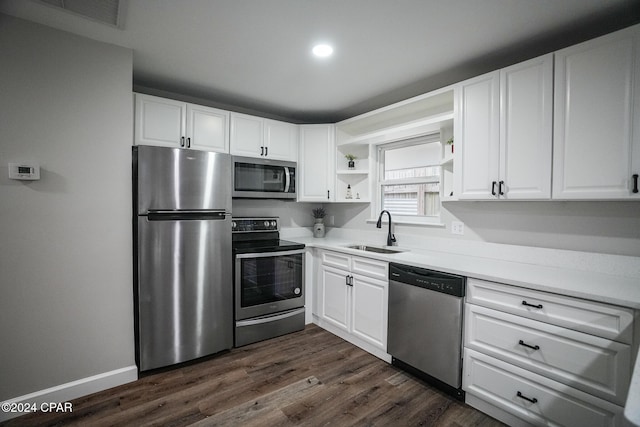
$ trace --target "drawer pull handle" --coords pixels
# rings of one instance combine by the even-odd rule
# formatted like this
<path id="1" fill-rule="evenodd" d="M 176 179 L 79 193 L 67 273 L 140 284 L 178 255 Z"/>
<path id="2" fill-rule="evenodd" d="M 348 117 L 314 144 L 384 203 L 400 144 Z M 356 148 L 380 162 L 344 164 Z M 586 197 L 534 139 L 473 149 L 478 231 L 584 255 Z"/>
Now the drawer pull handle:
<path id="1" fill-rule="evenodd" d="M 539 309 L 542 309 L 543 307 L 543 305 L 539 304 L 535 305 L 527 303 L 527 301 L 523 300 L 522 303 L 522 305 Z"/>
<path id="2" fill-rule="evenodd" d="M 538 350 L 541 348 L 538 345 L 532 346 L 526 343 L 522 340 L 521 341 L 520 339 L 518 344 L 529 348 L 534 350 Z"/>
<path id="3" fill-rule="evenodd" d="M 519 391 L 517 393 L 517 397 L 521 398 L 535 404 L 536 403 L 539 401 L 535 398 L 529 398 L 525 396 Z"/>

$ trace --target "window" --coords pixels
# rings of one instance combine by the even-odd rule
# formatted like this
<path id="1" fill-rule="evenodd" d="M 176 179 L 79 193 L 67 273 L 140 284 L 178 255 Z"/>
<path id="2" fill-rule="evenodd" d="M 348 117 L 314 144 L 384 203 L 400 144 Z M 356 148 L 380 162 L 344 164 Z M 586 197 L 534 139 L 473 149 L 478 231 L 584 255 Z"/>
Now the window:
<path id="1" fill-rule="evenodd" d="M 437 134 L 378 146 L 379 171 L 378 176 L 378 193 L 380 210 L 388 210 L 395 218 L 418 222 L 434 222 L 439 219 L 440 209 L 440 169 L 441 150 L 440 135 Z"/>

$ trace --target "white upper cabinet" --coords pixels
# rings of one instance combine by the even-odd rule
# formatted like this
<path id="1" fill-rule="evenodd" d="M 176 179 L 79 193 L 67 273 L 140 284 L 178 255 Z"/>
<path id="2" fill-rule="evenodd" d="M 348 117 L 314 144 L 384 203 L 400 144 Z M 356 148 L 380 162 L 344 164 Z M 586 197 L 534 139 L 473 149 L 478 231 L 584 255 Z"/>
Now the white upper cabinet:
<path id="1" fill-rule="evenodd" d="M 455 148 L 454 155 L 456 168 L 454 196 L 460 199 L 494 199 L 492 192 L 496 191 L 496 183 L 498 172 L 499 150 L 499 72 L 495 71 L 460 83 L 455 90 L 455 101 L 454 140 Z"/>
<path id="2" fill-rule="evenodd" d="M 300 125 L 299 167 L 298 201 L 311 202 L 330 202 L 335 200 L 334 188 L 335 178 L 335 126 L 330 124 L 322 125 Z"/>
<path id="3" fill-rule="evenodd" d="M 243 156 L 263 158 L 276 160 L 297 161 L 298 127 L 292 124 L 238 113 L 231 113 L 231 132 L 230 136 L 231 144 L 231 154 Z"/>
<path id="4" fill-rule="evenodd" d="M 297 161 L 298 153 L 298 126 L 288 123 L 265 119 L 264 124 L 264 135 L 265 147 L 267 151 L 266 158 L 284 160 Z"/>
<path id="5" fill-rule="evenodd" d="M 556 52 L 554 124 L 553 199 L 640 199 L 640 194 L 634 191 L 640 169 L 640 76 L 639 27 L 636 26 L 583 43 Z"/>
<path id="6" fill-rule="evenodd" d="M 551 195 L 552 107 L 553 58 L 551 54 L 534 59 L 465 81 L 456 88 L 455 152 L 456 176 L 456 192 L 459 199 L 476 200 L 521 199 L 549 199 Z"/>
<path id="7" fill-rule="evenodd" d="M 253 157 L 259 157 L 264 156 L 263 129 L 263 119 L 261 118 L 237 113 L 231 113 L 230 137 L 231 141 L 230 146 L 230 154 Z"/>
<path id="8" fill-rule="evenodd" d="M 186 125 L 186 103 L 147 95 L 135 94 L 135 145 L 150 145 L 170 147 L 175 147 L 184 144 Z"/>
<path id="9" fill-rule="evenodd" d="M 187 147 L 206 151 L 229 152 L 229 112 L 197 105 L 187 104 Z"/>
<path id="10" fill-rule="evenodd" d="M 551 199 L 551 179 L 553 96 L 553 56 L 549 54 L 500 70 L 500 77 L 500 165 L 498 187 L 499 197 L 507 199 Z"/>
<path id="11" fill-rule="evenodd" d="M 161 146 L 176 148 L 189 148 L 207 151 L 229 152 L 229 136 L 228 132 L 229 113 L 218 109 L 142 94 L 135 94 L 135 144 Z"/>

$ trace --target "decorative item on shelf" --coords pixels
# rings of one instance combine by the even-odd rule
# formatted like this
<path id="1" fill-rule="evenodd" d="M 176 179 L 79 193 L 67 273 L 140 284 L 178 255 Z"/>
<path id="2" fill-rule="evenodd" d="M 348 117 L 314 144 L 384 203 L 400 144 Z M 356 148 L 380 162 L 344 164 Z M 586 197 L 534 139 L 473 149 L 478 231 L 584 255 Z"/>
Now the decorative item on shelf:
<path id="1" fill-rule="evenodd" d="M 324 237 L 325 233 L 325 226 L 323 222 L 326 215 L 325 209 L 321 207 L 319 208 L 315 208 L 311 211 L 315 221 L 313 228 L 313 234 L 314 238 L 320 238 Z"/>
<path id="2" fill-rule="evenodd" d="M 353 161 L 357 158 L 355 155 L 351 154 L 346 154 L 345 157 L 348 161 L 348 169 L 354 169 L 355 167 L 355 161 Z"/>
<path id="3" fill-rule="evenodd" d="M 450 150 L 453 155 L 454 151 L 454 140 L 452 136 L 450 139 L 446 141 L 446 145 L 450 146 Z"/>
<path id="4" fill-rule="evenodd" d="M 349 183 L 347 186 L 347 188 L 345 198 L 347 199 L 351 199 L 353 198 L 352 193 L 351 187 Z"/>
<path id="5" fill-rule="evenodd" d="M 356 199 L 360 199 L 360 197 L 359 193 L 356 193 Z"/>

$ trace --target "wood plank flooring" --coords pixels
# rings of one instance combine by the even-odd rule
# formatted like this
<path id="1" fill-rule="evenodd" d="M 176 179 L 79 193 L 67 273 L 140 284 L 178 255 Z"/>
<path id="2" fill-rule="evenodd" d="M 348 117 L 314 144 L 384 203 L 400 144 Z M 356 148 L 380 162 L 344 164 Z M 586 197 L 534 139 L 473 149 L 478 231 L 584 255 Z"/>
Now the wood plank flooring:
<path id="1" fill-rule="evenodd" d="M 497 427 L 503 424 L 442 393 L 398 369 L 314 325 L 310 325 L 303 331 L 236 349 L 205 360 L 141 377 L 138 381 L 74 400 L 72 414 L 33 413 L 5 422 L 2 426 L 59 426 L 64 425 L 93 426 L 286 426 L 468 426 Z"/>

